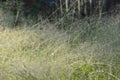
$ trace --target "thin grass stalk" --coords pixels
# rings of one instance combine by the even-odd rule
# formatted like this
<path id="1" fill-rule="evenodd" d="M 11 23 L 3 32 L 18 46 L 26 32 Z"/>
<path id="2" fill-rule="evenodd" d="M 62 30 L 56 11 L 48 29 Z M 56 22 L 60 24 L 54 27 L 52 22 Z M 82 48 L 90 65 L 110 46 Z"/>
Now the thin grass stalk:
<path id="1" fill-rule="evenodd" d="M 15 28 L 18 24 L 18 20 L 20 15 L 20 11 L 18 10 L 16 15 L 15 18 L 14 26 Z"/>
<path id="2" fill-rule="evenodd" d="M 84 12 L 85 16 L 87 13 L 87 2 L 88 1 L 84 0 Z"/>
<path id="3" fill-rule="evenodd" d="M 62 0 L 60 0 L 60 13 L 62 16 L 63 12 Z"/>
<path id="4" fill-rule="evenodd" d="M 99 9 L 99 13 L 98 11 L 99 15 L 99 18 L 101 18 L 102 14 L 102 1 L 100 0 L 99 1 L 98 5 Z"/>
<path id="5" fill-rule="evenodd" d="M 81 8 L 80 5 L 81 7 L 80 0 L 78 0 L 78 15 L 80 15 Z"/>
<path id="6" fill-rule="evenodd" d="M 68 0 L 65 0 L 66 12 L 70 11 L 69 10 L 68 4 Z"/>
<path id="7" fill-rule="evenodd" d="M 92 13 L 92 4 L 93 4 L 92 0 L 89 0 L 90 8 L 90 16 Z"/>

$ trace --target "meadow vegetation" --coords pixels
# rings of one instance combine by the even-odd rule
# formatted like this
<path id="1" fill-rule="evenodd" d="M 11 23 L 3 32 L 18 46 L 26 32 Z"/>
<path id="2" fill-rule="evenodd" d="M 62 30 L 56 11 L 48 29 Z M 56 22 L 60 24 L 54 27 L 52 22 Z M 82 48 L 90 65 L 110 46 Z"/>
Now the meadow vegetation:
<path id="1" fill-rule="evenodd" d="M 119 13 L 114 15 L 108 16 L 102 18 L 92 17 L 88 17 L 81 20 L 73 20 L 73 18 L 61 18 L 60 21 L 52 22 L 50 22 L 41 18 L 40 19 L 37 23 L 33 20 L 22 17 L 20 19 L 19 25 L 15 28 L 13 28 L 15 18 L 12 13 L 5 13 L 4 14 L 2 10 L 0 10 L 0 80 L 120 80 L 120 15 Z"/>

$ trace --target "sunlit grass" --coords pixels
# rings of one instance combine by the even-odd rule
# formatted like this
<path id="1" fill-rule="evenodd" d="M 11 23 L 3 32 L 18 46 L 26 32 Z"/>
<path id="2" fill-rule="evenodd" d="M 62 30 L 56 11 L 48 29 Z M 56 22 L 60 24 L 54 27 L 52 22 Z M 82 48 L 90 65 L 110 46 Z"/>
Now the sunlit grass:
<path id="1" fill-rule="evenodd" d="M 116 14 L 116 16 L 108 18 L 103 18 L 102 20 L 94 21 L 92 23 L 92 17 L 87 23 L 86 19 L 79 23 L 79 21 L 69 26 L 73 27 L 67 31 L 63 30 L 58 30 L 55 25 L 48 22 L 40 22 L 37 26 L 33 25 L 31 26 L 24 23 L 23 26 L 19 26 L 18 28 L 8 28 L 9 26 L 8 25 L 4 26 L 10 21 L 4 21 L 9 19 L 2 20 L 5 22 L 1 24 L 0 25 L 0 80 L 120 80 L 120 58 L 119 60 L 120 54 L 120 16 Z"/>

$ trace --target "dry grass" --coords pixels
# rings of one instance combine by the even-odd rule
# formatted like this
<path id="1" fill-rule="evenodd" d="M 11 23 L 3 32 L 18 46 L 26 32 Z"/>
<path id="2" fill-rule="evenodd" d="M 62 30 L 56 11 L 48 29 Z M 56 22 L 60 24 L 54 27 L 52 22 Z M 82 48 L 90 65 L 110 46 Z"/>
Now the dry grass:
<path id="1" fill-rule="evenodd" d="M 114 17 L 111 17 L 110 19 L 104 23 L 104 20 L 108 20 L 109 19 L 104 18 L 102 21 L 98 21 L 98 23 L 91 26 L 97 26 L 97 30 L 93 30 L 94 32 L 89 35 L 88 36 L 89 32 L 91 25 L 86 22 L 83 21 L 82 24 L 77 24 L 78 26 L 77 28 L 74 23 L 75 28 L 72 30 L 67 32 L 58 30 L 55 28 L 56 26 L 47 22 L 41 22 L 37 27 L 33 26 L 31 28 L 27 26 L 29 25 L 24 24 L 24 27 L 22 27 L 15 29 L 11 29 L 4 26 L 2 25 L 8 23 L 4 19 L 4 23 L 0 24 L 0 76 L 0 80 L 120 80 L 120 58 L 119 60 L 120 54 L 120 49 L 119 51 L 120 45 L 120 16 L 118 15 Z M 81 34 L 84 34 L 84 39 L 88 39 L 86 41 L 82 42 L 81 41 Z"/>

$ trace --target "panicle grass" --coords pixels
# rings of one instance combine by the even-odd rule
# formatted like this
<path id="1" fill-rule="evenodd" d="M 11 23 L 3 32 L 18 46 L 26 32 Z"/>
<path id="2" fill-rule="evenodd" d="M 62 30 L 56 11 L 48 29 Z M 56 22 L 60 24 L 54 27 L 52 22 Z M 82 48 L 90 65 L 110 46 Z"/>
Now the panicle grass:
<path id="1" fill-rule="evenodd" d="M 94 21 L 94 19 L 85 19 L 81 22 L 73 22 L 75 23 L 69 25 L 70 28 L 68 30 L 64 31 L 56 29 L 56 25 L 46 22 L 41 22 L 31 26 L 31 25 L 20 26 L 17 28 L 13 29 L 5 27 L 6 26 L 2 24 L 7 24 L 7 20 L 2 20 L 5 22 L 1 24 L 0 25 L 0 80 L 87 80 L 120 80 L 120 63 L 119 65 L 120 59 L 119 60 L 120 54 L 120 49 L 119 51 L 120 45 L 120 16 L 116 14 L 116 16 L 108 18 L 105 18 Z"/>

